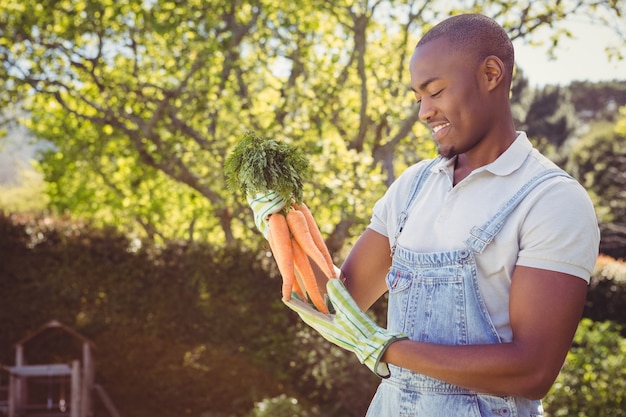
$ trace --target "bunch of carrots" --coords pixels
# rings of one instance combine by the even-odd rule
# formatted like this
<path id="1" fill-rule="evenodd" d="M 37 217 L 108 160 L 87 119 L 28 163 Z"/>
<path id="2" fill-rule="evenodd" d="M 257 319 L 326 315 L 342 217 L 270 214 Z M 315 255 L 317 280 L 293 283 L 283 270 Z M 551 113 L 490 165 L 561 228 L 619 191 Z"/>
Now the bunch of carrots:
<path id="1" fill-rule="evenodd" d="M 225 163 L 227 183 L 231 189 L 237 188 L 245 195 L 274 192 L 278 194 L 288 203 L 282 211 L 269 216 L 268 223 L 269 227 L 268 242 L 282 277 L 282 298 L 289 301 L 293 292 L 304 300 L 308 300 L 321 312 L 328 313 L 328 308 L 324 300 L 325 284 L 328 279 L 336 278 L 332 259 L 316 222 L 310 210 L 303 202 L 303 178 L 308 168 L 308 159 L 294 146 L 248 132 L 235 147 Z"/>
<path id="2" fill-rule="evenodd" d="M 320 231 L 311 212 L 303 202 L 301 205 L 292 204 L 292 209 L 285 215 L 279 212 L 271 215 L 268 220 L 269 226 L 268 241 L 278 267 L 283 278 L 282 293 L 283 299 L 290 300 L 292 291 L 305 301 L 308 296 L 315 307 L 324 314 L 329 312 L 323 296 L 324 286 L 319 285 L 311 260 L 322 272 L 326 280 L 336 278 L 332 259 L 325 244 Z"/>

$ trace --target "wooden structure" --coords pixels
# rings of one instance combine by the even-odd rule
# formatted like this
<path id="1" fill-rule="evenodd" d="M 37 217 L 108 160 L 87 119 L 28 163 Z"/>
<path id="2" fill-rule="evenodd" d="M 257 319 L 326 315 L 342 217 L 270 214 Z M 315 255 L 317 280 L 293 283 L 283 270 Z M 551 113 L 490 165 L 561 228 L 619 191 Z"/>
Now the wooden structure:
<path id="1" fill-rule="evenodd" d="M 93 357 L 94 343 L 87 338 L 58 321 L 54 320 L 47 323 L 31 334 L 19 341 L 15 345 L 15 365 L 10 367 L 4 366 L 9 375 L 9 381 L 6 411 L 2 410 L 9 417 L 50 417 L 57 416 L 80 417 L 93 417 L 93 399 L 95 372 Z M 27 361 L 25 346 L 45 334 L 53 331 L 60 332 L 75 339 L 82 344 L 82 358 L 70 358 L 64 363 L 31 364 Z"/>

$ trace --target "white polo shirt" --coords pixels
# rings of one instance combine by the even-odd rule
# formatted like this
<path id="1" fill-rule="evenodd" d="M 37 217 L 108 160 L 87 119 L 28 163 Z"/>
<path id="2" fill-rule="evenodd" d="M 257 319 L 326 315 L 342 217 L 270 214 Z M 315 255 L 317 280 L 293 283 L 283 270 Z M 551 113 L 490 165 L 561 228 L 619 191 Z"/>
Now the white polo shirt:
<path id="1" fill-rule="evenodd" d="M 512 337 L 509 319 L 509 289 L 515 265 L 558 271 L 578 277 L 588 282 L 597 258 L 600 235 L 593 205 L 584 188 L 577 181 L 563 177 L 557 177 L 545 181 L 529 194 L 512 213 L 499 233 L 483 253 L 476 257 L 478 284 L 493 323 L 503 341 L 510 341 Z M 512 145 L 494 162 L 475 170 L 453 188 L 454 159 L 444 160 L 432 168 L 432 172 L 416 199 L 397 244 L 415 252 L 437 252 L 465 248 L 464 242 L 469 236 L 471 227 L 482 225 L 529 180 L 542 171 L 557 166 L 534 148 L 523 132 L 518 132 L 518 136 Z M 375 204 L 369 228 L 388 237 L 392 246 L 398 218 L 406 203 L 414 176 L 428 161 L 422 161 L 407 169 L 391 186 L 384 196 Z"/>

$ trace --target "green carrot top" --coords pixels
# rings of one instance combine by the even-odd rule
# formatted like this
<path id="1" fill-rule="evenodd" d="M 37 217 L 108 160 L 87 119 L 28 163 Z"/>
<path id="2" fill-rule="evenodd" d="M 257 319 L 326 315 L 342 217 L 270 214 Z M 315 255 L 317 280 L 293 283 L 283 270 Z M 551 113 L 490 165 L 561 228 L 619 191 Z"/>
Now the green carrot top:
<path id="1" fill-rule="evenodd" d="M 308 160 L 299 149 L 292 145 L 260 136 L 253 132 L 247 132 L 242 140 L 237 143 L 225 161 L 225 169 L 227 184 L 230 189 L 240 190 L 246 196 L 274 191 L 288 202 L 302 203 L 303 195 L 303 176 L 307 173 L 309 166 Z"/>

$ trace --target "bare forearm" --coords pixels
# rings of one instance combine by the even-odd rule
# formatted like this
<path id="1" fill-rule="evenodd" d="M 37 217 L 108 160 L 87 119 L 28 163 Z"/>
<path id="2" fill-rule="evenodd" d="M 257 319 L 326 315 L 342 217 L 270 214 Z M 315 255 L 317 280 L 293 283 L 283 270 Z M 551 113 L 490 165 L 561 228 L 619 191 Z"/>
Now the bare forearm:
<path id="1" fill-rule="evenodd" d="M 391 259 L 389 255 L 389 243 L 388 238 L 369 229 L 367 229 L 356 243 L 341 268 L 346 279 L 345 284 L 354 299 L 364 312 L 369 309 L 374 302 L 383 294 L 387 291 L 385 280 L 386 274 L 391 264 Z"/>
<path id="2" fill-rule="evenodd" d="M 392 343 L 383 357 L 383 361 L 475 391 L 496 395 L 519 396 L 532 399 L 542 398 L 550 388 L 562 364 L 544 364 L 538 361 L 543 356 L 513 343 L 505 343 L 489 345 L 448 346 L 405 340 Z"/>

